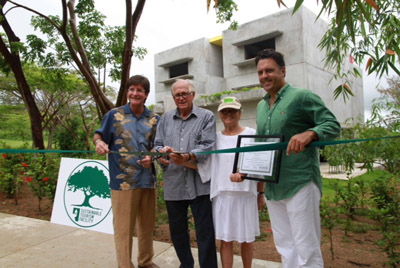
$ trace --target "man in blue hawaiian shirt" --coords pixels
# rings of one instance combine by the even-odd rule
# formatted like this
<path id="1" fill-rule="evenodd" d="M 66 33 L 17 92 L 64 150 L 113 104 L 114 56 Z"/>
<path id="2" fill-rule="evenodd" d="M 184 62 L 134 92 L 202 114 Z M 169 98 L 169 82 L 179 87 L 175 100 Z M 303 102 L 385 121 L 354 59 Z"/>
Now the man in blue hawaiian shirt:
<path id="1" fill-rule="evenodd" d="M 139 268 L 154 268 L 159 267 L 152 262 L 154 253 L 153 246 L 153 234 L 155 225 L 156 205 L 156 182 L 154 166 L 150 156 L 141 157 L 124 153 L 134 151 L 150 151 L 153 146 L 159 116 L 146 108 L 144 104 L 150 91 L 150 84 L 147 78 L 139 75 L 130 77 L 127 83 L 127 95 L 129 103 L 123 106 L 112 109 L 104 117 L 100 127 L 95 133 L 93 139 L 98 154 L 103 155 L 113 151 L 119 151 L 120 155 L 113 153 L 108 155 L 108 159 L 110 174 L 110 184 L 113 215 L 114 236 L 117 259 L 119 268 L 133 268 L 134 266 L 131 260 L 132 252 L 132 237 L 137 222 L 138 252 L 138 260 Z"/>

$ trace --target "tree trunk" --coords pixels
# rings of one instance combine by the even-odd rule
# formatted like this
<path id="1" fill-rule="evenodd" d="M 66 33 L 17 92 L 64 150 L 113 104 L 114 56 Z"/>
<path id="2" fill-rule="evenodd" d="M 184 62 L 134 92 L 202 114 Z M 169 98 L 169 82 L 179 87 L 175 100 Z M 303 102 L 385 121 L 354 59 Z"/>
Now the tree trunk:
<path id="1" fill-rule="evenodd" d="M 20 39 L 15 35 L 10 26 L 4 14 L 2 9 L 0 9 L 0 16 L 2 19 L 0 23 L 6 34 L 10 45 L 10 51 L 2 37 L 0 37 L 0 51 L 7 63 L 10 67 L 15 77 L 18 87 L 20 93 L 22 97 L 26 107 L 28 111 L 29 116 L 31 125 L 31 130 L 33 142 L 33 148 L 44 149 L 44 144 L 42 128 L 42 118 L 39 110 L 36 104 L 33 96 L 30 89 L 23 72 L 21 61 L 18 50 L 12 49 L 12 44 L 20 41 Z M 2 7 L 6 4 L 7 0 L 0 0 L 0 4 Z"/>
<path id="2" fill-rule="evenodd" d="M 132 14 L 132 0 L 126 0 L 126 37 L 124 50 L 122 67 L 121 82 L 117 100 L 116 106 L 121 106 L 127 102 L 127 94 L 126 85 L 129 78 L 131 65 L 131 59 L 133 55 L 132 46 L 135 35 L 136 28 L 140 19 L 146 0 L 138 0 L 134 13 Z"/>

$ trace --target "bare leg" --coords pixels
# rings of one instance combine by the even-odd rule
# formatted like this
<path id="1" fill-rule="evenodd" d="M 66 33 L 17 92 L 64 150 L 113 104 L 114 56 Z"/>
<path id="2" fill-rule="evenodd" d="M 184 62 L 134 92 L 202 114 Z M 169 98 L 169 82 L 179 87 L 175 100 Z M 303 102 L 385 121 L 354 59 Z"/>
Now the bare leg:
<path id="1" fill-rule="evenodd" d="M 252 264 L 253 254 L 253 243 L 249 243 L 243 242 L 245 243 L 241 243 L 241 254 L 243 265 L 244 268 L 251 268 Z"/>
<path id="2" fill-rule="evenodd" d="M 228 242 L 221 240 L 220 247 L 220 251 L 222 266 L 224 268 L 232 268 L 233 264 L 233 242 Z"/>

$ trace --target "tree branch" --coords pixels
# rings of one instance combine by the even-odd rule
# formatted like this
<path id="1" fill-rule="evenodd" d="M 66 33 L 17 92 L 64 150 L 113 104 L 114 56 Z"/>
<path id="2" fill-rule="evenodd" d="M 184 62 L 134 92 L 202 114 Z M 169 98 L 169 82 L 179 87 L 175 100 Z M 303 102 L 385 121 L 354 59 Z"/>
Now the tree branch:
<path id="1" fill-rule="evenodd" d="M 121 79 L 121 83 L 117 99 L 117 106 L 125 104 L 127 100 L 126 97 L 126 84 L 130 74 L 131 59 L 133 55 L 132 46 L 135 35 L 136 28 L 140 19 L 141 15 L 143 11 L 146 0 L 138 0 L 134 13 L 132 14 L 132 0 L 126 0 L 126 37 L 123 56 L 122 67 Z"/>
<path id="2" fill-rule="evenodd" d="M 47 16 L 39 12 L 28 7 L 14 2 L 10 0 L 8 0 L 8 1 L 16 6 L 27 10 L 45 19 L 51 24 L 58 30 L 60 31 L 60 27 L 52 20 Z"/>

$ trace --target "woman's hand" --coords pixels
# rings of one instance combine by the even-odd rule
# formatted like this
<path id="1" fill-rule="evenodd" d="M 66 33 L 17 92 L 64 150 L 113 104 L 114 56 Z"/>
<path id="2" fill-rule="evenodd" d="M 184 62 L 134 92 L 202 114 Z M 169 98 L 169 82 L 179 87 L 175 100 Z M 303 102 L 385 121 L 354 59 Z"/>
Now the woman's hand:
<path id="1" fill-rule="evenodd" d="M 141 165 L 144 168 L 150 168 L 152 161 L 152 157 L 148 155 L 145 155 L 143 159 L 137 160 L 137 164 Z"/>
<path id="2" fill-rule="evenodd" d="M 245 174 L 236 173 L 232 173 L 230 176 L 230 180 L 233 182 L 243 182 L 243 180 L 242 175 L 243 175 Z"/>
<path id="3" fill-rule="evenodd" d="M 97 140 L 95 145 L 95 147 L 96 145 L 95 150 L 98 155 L 102 155 L 101 156 L 106 154 L 109 153 L 109 149 L 107 144 L 103 141 L 101 140 Z"/>

